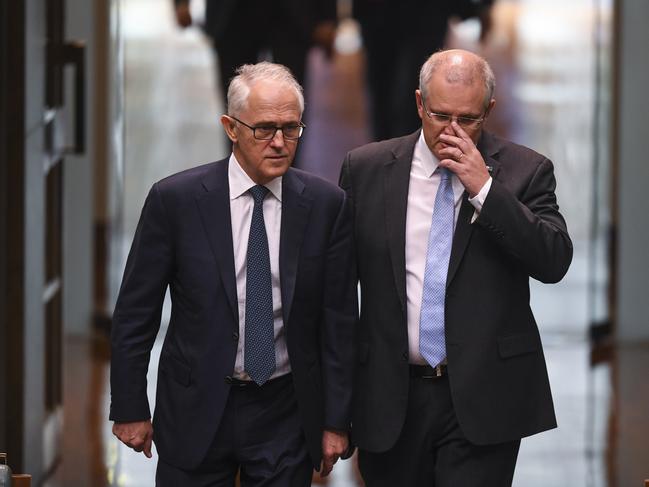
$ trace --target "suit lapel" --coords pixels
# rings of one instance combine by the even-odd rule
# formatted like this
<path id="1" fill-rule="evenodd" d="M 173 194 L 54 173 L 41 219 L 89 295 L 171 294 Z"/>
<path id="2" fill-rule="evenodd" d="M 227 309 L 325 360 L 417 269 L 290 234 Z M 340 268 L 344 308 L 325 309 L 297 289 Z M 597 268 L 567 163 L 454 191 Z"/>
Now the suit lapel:
<path id="1" fill-rule="evenodd" d="M 197 196 L 196 200 L 209 244 L 214 255 L 222 282 L 234 319 L 234 322 L 238 328 L 238 313 L 234 259 L 229 196 L 228 171 L 228 159 L 217 162 L 214 167 L 203 179 L 203 186 L 206 191 Z"/>
<path id="2" fill-rule="evenodd" d="M 474 212 L 474 208 L 468 200 L 468 195 L 465 191 L 462 202 L 453 240 L 447 278 L 447 288 L 455 275 L 468 244 L 473 228 L 471 221 Z M 499 145 L 491 134 L 484 131 L 477 145 L 477 146 L 489 170 L 491 177 L 495 180 L 500 169 L 500 163 L 493 156 L 499 151 Z"/>
<path id="3" fill-rule="evenodd" d="M 290 169 L 283 177 L 282 184 L 282 204 L 280 250 L 279 260 L 283 317 L 285 325 L 288 323 L 294 294 L 300 251 L 304 238 L 312 203 L 303 193 L 305 186 L 295 170 Z"/>
<path id="4" fill-rule="evenodd" d="M 385 215 L 388 244 L 396 287 L 402 309 L 406 310 L 406 282 L 405 261 L 406 217 L 411 164 L 415 145 L 419 137 L 420 130 L 409 136 L 393 149 L 393 159 L 384 164 L 384 172 Z"/>
<path id="5" fill-rule="evenodd" d="M 483 132 L 481 137 L 478 142 L 477 147 L 482 155 L 493 179 L 497 179 L 497 176 L 500 170 L 500 162 L 494 157 L 499 151 L 501 146 L 501 142 L 491 134 L 487 132 Z"/>

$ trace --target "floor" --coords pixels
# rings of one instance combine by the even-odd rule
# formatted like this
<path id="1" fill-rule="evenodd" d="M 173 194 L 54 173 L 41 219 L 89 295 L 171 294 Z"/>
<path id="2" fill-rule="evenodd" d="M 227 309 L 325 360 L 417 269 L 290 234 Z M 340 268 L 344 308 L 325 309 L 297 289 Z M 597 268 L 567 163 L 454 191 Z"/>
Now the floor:
<path id="1" fill-rule="evenodd" d="M 607 192 L 595 192 L 603 173 L 593 168 L 600 152 L 601 109 L 599 93 L 606 88 L 606 78 L 598 76 L 609 48 L 611 3 L 604 1 L 502 0 L 493 7 L 493 27 L 484 45 L 478 43 L 478 23 L 470 21 L 453 25 L 448 45 L 468 48 L 483 53 L 497 72 L 497 103 L 490 129 L 547 155 L 555 162 L 559 184 L 557 194 L 575 243 L 575 259 L 567 277 L 554 287 L 532 282 L 533 307 L 541 329 L 560 428 L 523 441 L 514 480 L 516 487 L 640 487 L 642 478 L 649 477 L 649 394 L 642 372 L 649 370 L 649 345 L 592 348 L 587 336 L 588 325 L 606 316 L 606 260 L 599 216 L 592 211 L 593 194 L 605 205 Z M 176 171 L 227 155 L 218 119 L 224 109 L 215 93 L 213 61 L 209 50 L 197 30 L 178 31 L 173 24 L 170 3 L 153 0 L 124 0 L 122 11 L 126 66 L 124 238 L 122 248 L 126 252 L 146 193 L 153 182 Z M 111 435 L 107 419 L 109 399 L 107 362 L 109 351 L 104 337 L 99 333 L 91 338 L 70 336 L 66 342 L 65 383 L 65 432 L 63 460 L 51 486 L 153 486 L 155 463 L 119 444 Z M 330 63 L 316 50 L 310 57 L 311 77 L 308 128 L 302 141 L 302 167 L 335 181 L 345 152 L 370 140 L 362 73 L 363 61 L 354 24 L 344 23 L 340 27 L 336 54 Z M 333 487 L 360 487 L 353 460 L 338 464 L 326 485 Z M 157 340 L 148 380 L 155 385 L 155 370 L 161 342 Z M 314 477 L 314 486 L 323 482 Z"/>

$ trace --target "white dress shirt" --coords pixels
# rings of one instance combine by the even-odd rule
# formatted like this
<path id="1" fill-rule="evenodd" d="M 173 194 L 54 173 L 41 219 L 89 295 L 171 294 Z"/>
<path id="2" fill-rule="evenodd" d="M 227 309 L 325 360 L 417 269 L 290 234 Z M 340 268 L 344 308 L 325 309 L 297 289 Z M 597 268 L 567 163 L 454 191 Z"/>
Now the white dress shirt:
<path id="1" fill-rule="evenodd" d="M 428 242 L 436 194 L 440 183 L 440 175 L 438 171 L 439 161 L 427 146 L 422 132 L 415 146 L 410 174 L 406 218 L 406 241 L 405 250 L 408 340 L 409 340 L 409 362 L 413 364 L 427 364 L 419 350 L 419 339 L 420 317 Z M 457 223 L 463 195 L 465 190 L 459 178 L 451 172 L 451 179 L 454 197 L 455 223 Z M 475 197 L 468 200 L 476 208 L 471 223 L 477 218 L 491 186 L 491 177 Z"/>
<path id="2" fill-rule="evenodd" d="M 239 329 L 239 340 L 233 376 L 243 380 L 251 380 L 244 370 L 245 337 L 246 285 L 247 251 L 254 201 L 248 190 L 257 184 L 244 172 L 233 153 L 229 160 L 228 175 L 232 234 L 238 305 Z M 270 261 L 272 289 L 276 368 L 271 379 L 290 372 L 285 331 L 282 315 L 282 307 L 280 281 L 279 254 L 282 202 L 282 177 L 277 177 L 264 186 L 270 190 L 263 203 L 264 220 L 267 236 Z"/>

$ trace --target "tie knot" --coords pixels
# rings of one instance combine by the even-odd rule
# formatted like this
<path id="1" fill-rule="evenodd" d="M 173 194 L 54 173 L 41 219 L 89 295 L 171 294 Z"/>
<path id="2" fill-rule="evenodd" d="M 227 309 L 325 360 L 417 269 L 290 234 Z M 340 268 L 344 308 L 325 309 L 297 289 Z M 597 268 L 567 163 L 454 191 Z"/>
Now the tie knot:
<path id="1" fill-rule="evenodd" d="M 442 167 L 438 167 L 438 170 L 440 174 L 441 180 L 446 180 L 450 179 L 451 175 L 450 170 L 447 168 Z"/>
<path id="2" fill-rule="evenodd" d="M 256 205 L 262 203 L 265 197 L 269 191 L 265 186 L 257 185 L 250 188 L 249 191 L 252 196 Z"/>

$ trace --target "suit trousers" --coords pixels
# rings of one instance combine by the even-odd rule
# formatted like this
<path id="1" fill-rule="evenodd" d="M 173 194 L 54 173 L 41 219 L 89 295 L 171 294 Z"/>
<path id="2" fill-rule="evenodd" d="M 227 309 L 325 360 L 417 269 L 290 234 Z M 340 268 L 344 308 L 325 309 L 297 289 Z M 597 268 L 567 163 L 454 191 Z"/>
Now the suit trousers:
<path id="1" fill-rule="evenodd" d="M 359 455 L 359 465 L 366 487 L 393 487 L 397 485 L 424 487 L 511 487 L 515 465 L 521 440 L 503 444 L 480 446 L 470 443 L 463 435 L 454 411 L 447 375 L 436 378 L 411 377 L 410 382 L 407 413 L 401 434 L 394 446 L 386 452 L 376 453 L 360 450 Z"/>
<path id="2" fill-rule="evenodd" d="M 156 475 L 156 486 L 163 487 L 181 486 L 188 487 L 234 487 L 236 476 L 240 475 L 241 487 L 308 487 L 311 483 L 313 466 L 307 451 L 298 411 L 291 373 L 258 386 L 254 383 L 233 381 L 223 416 L 213 442 L 205 458 L 197 469 L 189 471 L 177 468 L 161 459 L 159 460 Z"/>

